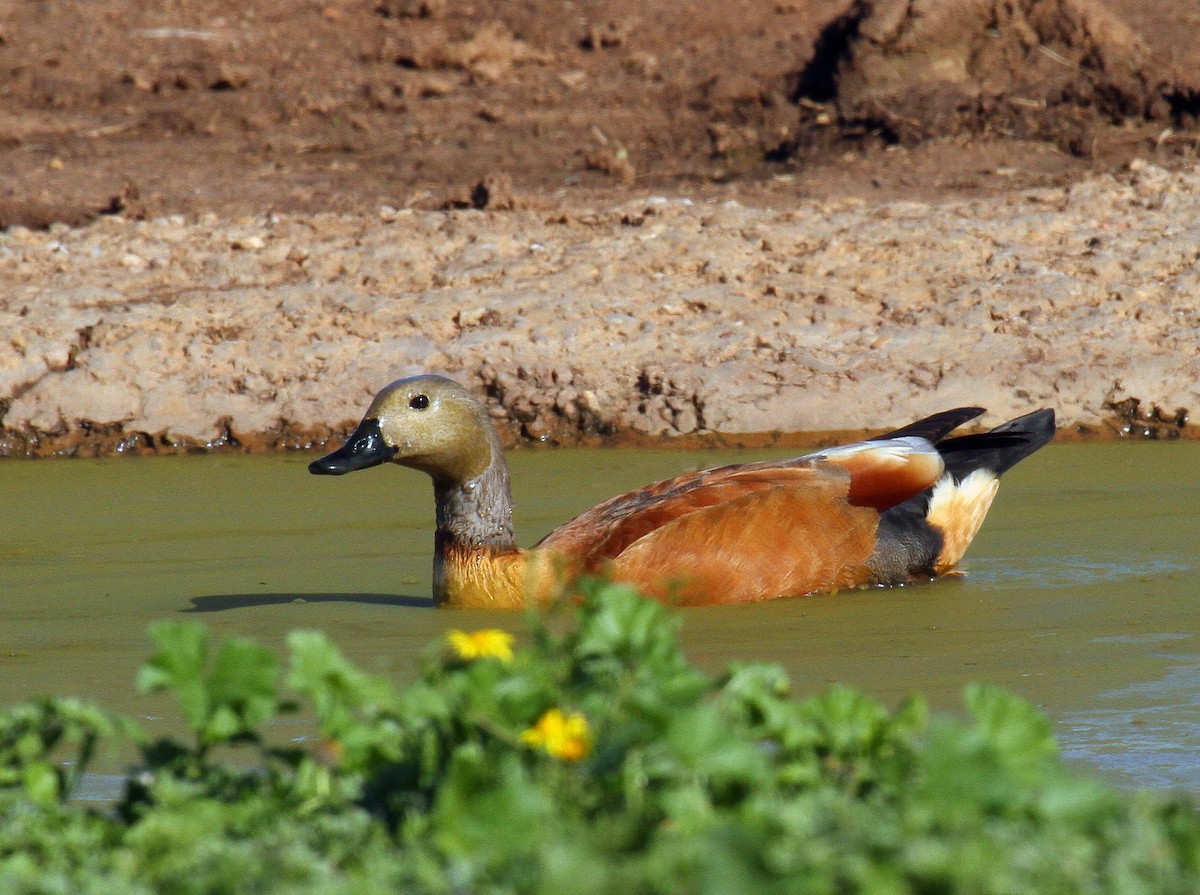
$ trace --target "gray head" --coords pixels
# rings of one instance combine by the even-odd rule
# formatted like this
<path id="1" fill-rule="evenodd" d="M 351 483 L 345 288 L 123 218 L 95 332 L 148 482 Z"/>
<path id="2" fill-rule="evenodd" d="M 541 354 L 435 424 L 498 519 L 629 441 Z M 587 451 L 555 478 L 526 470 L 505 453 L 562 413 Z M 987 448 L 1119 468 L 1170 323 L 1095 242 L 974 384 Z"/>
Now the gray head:
<path id="1" fill-rule="evenodd" d="M 500 452 L 499 442 L 486 411 L 467 389 L 450 379 L 436 375 L 422 375 L 394 381 L 379 392 L 356 430 L 340 449 L 311 463 L 308 470 L 315 474 L 338 475 L 390 461 L 426 472 L 438 483 L 463 483 L 475 478 L 487 469 Z"/>

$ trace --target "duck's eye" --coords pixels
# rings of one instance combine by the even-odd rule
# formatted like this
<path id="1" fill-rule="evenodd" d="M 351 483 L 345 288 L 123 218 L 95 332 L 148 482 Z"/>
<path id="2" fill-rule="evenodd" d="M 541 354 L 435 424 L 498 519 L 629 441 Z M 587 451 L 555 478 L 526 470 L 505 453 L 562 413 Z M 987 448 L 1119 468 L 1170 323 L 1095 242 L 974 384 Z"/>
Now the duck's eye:
<path id="1" fill-rule="evenodd" d="M 417 410 L 423 410 L 428 408 L 430 404 L 429 398 L 425 395 L 417 395 L 410 400 L 410 407 Z"/>

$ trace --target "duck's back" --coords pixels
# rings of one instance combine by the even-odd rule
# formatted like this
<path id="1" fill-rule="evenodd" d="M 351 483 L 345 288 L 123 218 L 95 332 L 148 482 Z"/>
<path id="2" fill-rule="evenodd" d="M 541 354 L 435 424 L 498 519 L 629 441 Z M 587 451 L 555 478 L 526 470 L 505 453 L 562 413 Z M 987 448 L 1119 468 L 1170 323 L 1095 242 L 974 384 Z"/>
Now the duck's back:
<path id="1" fill-rule="evenodd" d="M 536 547 L 565 557 L 582 572 L 605 571 L 620 580 L 632 582 L 653 595 L 690 603 L 746 602 L 841 588 L 868 582 L 879 512 L 931 486 L 943 468 L 935 448 L 923 438 L 910 437 L 881 442 L 865 442 L 805 457 L 704 470 L 647 486 L 604 502 L 553 531 Z"/>

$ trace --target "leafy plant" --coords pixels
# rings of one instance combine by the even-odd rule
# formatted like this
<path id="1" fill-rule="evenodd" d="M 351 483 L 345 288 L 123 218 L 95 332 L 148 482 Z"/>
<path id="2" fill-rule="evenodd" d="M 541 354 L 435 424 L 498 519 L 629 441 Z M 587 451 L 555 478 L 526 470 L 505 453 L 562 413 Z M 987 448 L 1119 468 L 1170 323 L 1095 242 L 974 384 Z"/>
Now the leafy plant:
<path id="1" fill-rule="evenodd" d="M 197 739 L 197 755 L 205 755 L 213 745 L 243 741 L 257 741 L 259 727 L 268 722 L 280 709 L 277 691 L 278 666 L 275 657 L 260 645 L 239 636 L 220 642 L 210 664 L 208 634 L 199 624 L 184 622 L 162 622 L 152 626 L 150 633 L 157 646 L 149 661 L 140 669 L 137 680 L 138 690 L 148 694 L 171 689 L 178 697 L 184 718 Z"/>
<path id="2" fill-rule="evenodd" d="M 847 687 L 796 700 L 784 671 L 774 665 L 738 664 L 716 679 L 690 665 L 678 647 L 675 616 L 623 586 L 590 581 L 574 603 L 529 616 L 524 648 L 503 631 L 452 632 L 419 657 L 419 679 L 403 688 L 353 667 L 322 633 L 292 633 L 287 664 L 242 637 L 214 643 L 197 624 L 162 624 L 151 630 L 156 649 L 137 678 L 143 691 L 175 693 L 191 739 L 147 742 L 131 723 L 69 700 L 53 700 L 12 709 L 0 717 L 0 892 L 191 893 L 489 892 L 790 893 L 1192 893 L 1200 890 L 1200 816 L 1186 799 L 1123 794 L 1062 765 L 1047 721 L 1025 701 L 986 685 L 967 689 L 965 719 L 931 716 L 919 697 L 893 712 Z M 100 742 L 126 736 L 141 750 L 142 762 L 117 805 L 100 812 L 70 802 L 70 793 Z M 312 719 L 314 735 L 302 745 L 275 743 L 275 718 L 299 712 Z"/>
<path id="3" fill-rule="evenodd" d="M 136 726 L 130 721 L 73 699 L 48 698 L 11 708 L 0 715 L 0 788 L 18 788 L 36 804 L 47 805 L 60 801 L 76 787 L 83 770 L 93 758 L 100 741 L 120 735 L 138 736 Z"/>

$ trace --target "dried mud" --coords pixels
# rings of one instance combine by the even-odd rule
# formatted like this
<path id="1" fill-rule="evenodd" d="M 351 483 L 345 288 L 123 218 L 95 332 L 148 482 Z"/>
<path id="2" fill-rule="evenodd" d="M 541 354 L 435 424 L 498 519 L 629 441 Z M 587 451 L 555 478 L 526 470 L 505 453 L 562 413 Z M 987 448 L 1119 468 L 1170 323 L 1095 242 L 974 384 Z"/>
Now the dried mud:
<path id="1" fill-rule="evenodd" d="M 1171 438 L 1195 434 L 1187 419 L 1200 397 L 1200 174 L 1197 169 L 1200 52 L 1190 39 L 1200 14 L 1165 0 L 828 0 L 692 2 L 667 15 L 645 0 L 549 5 L 531 0 L 476 7 L 430 0 L 303 3 L 256 0 L 234 11 L 219 1 L 16 6 L 0 26 L 0 170 L 0 449 L 0 454 L 31 455 L 313 446 L 346 431 L 381 383 L 428 368 L 459 376 L 487 400 L 509 441 L 811 442 L 822 432 L 882 429 L 951 404 L 986 404 L 990 421 L 1048 404 L 1075 435 Z"/>

